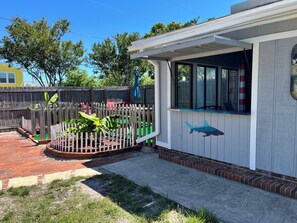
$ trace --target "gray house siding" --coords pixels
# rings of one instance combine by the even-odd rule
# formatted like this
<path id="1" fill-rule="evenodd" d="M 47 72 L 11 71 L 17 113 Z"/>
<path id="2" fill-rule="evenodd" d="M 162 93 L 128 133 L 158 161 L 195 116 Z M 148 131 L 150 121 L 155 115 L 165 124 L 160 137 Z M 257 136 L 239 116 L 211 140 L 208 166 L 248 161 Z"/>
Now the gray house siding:
<path id="1" fill-rule="evenodd" d="M 297 147 L 296 143 L 297 129 L 297 101 L 292 98 L 290 94 L 290 78 L 291 50 L 297 42 L 297 38 L 291 38 L 280 40 L 260 43 L 259 80 L 258 90 L 259 94 L 258 98 L 257 143 L 257 168 L 282 174 L 297 177 Z"/>
<path id="2" fill-rule="evenodd" d="M 231 6 L 231 12 L 232 14 L 247 10 L 261 6 L 276 2 L 281 1 L 279 0 L 247 0 L 247 1 L 234 5 Z"/>
<path id="3" fill-rule="evenodd" d="M 167 102 L 167 86 L 166 88 L 167 80 L 167 62 L 160 62 L 160 98 L 161 118 L 160 116 L 161 124 L 160 129 L 161 131 L 160 135 L 157 137 L 157 141 L 164 143 L 168 143 L 168 131 L 167 124 L 168 126 L 167 113 L 168 109 Z"/>
<path id="4" fill-rule="evenodd" d="M 288 31 L 297 30 L 297 20 L 295 17 L 294 19 L 286 20 L 258 26 L 253 27 L 239 30 L 230 32 L 228 33 L 222 34 L 222 36 L 239 40 L 256 37 L 266 35 L 282 32 Z"/>
<path id="5" fill-rule="evenodd" d="M 209 158 L 247 167 L 249 166 L 249 153 L 250 119 L 250 115 L 237 115 L 200 112 L 188 112 L 172 111 L 171 118 L 172 126 L 171 130 L 172 140 L 172 149 L 184 152 Z M 189 130 L 185 124 L 186 121 L 193 125 L 203 125 L 205 119 L 209 124 L 214 127 L 225 133 L 225 135 L 217 136 L 203 137 L 203 133 L 194 132 L 193 134 L 189 134 Z"/>

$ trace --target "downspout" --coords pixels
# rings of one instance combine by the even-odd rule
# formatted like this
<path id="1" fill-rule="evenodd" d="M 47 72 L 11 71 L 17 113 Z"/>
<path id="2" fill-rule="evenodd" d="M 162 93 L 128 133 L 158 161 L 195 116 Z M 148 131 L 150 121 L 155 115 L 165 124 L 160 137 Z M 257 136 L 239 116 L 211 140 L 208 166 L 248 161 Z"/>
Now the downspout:
<path id="1" fill-rule="evenodd" d="M 155 96 L 155 131 L 151 133 L 136 140 L 136 143 L 140 143 L 155 137 L 159 135 L 160 133 L 160 113 L 161 115 L 160 108 L 160 63 L 156 61 L 148 60 L 148 62 L 152 64 L 154 66 L 155 76 L 155 90 L 154 88 Z"/>

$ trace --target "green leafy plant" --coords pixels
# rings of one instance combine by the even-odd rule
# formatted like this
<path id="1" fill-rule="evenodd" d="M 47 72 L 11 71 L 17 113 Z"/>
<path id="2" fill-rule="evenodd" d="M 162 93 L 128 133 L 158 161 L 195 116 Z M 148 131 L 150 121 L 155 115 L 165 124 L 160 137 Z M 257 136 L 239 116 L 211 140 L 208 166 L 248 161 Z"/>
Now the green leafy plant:
<path id="1" fill-rule="evenodd" d="M 51 108 L 55 106 L 58 99 L 58 93 L 55 93 L 50 99 L 50 97 L 48 92 L 44 92 L 44 98 L 46 105 L 46 107 L 50 106 Z M 36 103 L 33 107 L 31 106 L 30 105 L 29 109 L 38 109 L 42 106 L 41 105 L 40 103 Z"/>
<path id="2" fill-rule="evenodd" d="M 75 126 L 67 129 L 66 132 L 82 133 L 89 132 L 105 133 L 107 131 L 111 129 L 117 129 L 119 126 L 117 121 L 118 117 L 116 116 L 108 116 L 101 119 L 97 117 L 95 113 L 89 115 L 83 112 L 79 112 L 80 116 L 78 119 L 74 119 L 67 121 L 65 121 L 65 123 L 70 124 L 75 124 Z"/>
<path id="3" fill-rule="evenodd" d="M 58 94 L 56 92 L 50 99 L 48 92 L 44 92 L 44 97 L 46 104 L 46 106 L 53 106 L 53 104 L 55 104 L 58 98 Z"/>

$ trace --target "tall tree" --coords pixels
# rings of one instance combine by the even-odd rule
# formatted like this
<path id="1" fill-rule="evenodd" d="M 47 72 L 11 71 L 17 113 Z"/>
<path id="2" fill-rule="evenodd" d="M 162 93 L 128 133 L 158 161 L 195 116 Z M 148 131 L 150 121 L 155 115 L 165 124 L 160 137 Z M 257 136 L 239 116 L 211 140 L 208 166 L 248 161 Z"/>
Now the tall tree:
<path id="1" fill-rule="evenodd" d="M 130 60 L 130 53 L 128 49 L 132 42 L 140 38 L 139 33 L 124 33 L 122 34 L 117 34 L 111 38 L 106 38 L 103 42 L 99 43 L 95 43 L 92 48 L 93 52 L 89 54 L 89 63 L 94 67 L 94 72 L 99 74 L 99 78 L 106 79 L 100 82 L 107 85 L 128 86 L 133 84 L 134 74 L 137 68 L 138 68 L 141 73 L 145 72 L 147 67 L 143 64 L 148 63 L 140 60 Z"/>
<path id="2" fill-rule="evenodd" d="M 149 32 L 144 35 L 144 38 L 148 38 L 151 37 L 168 32 L 176 30 L 193 25 L 197 25 L 200 18 L 201 17 L 197 17 L 185 23 L 177 22 L 174 21 L 169 23 L 166 25 L 162 23 L 157 23 L 153 25 Z"/>
<path id="3" fill-rule="evenodd" d="M 63 41 L 62 38 L 65 34 L 70 31 L 69 27 L 70 25 L 69 21 L 65 19 L 58 20 L 53 26 L 49 26 L 45 18 L 43 18 L 39 21 L 35 21 L 31 24 L 25 19 L 17 18 L 12 19 L 12 24 L 6 27 L 6 30 L 9 36 L 4 36 L 0 44 L 0 59 L 4 59 L 8 63 L 18 67 L 26 71 L 42 86 L 50 86 L 61 85 L 64 77 L 69 71 L 76 70 L 83 61 L 84 49 L 82 42 L 74 43 L 71 41 Z"/>
<path id="4" fill-rule="evenodd" d="M 137 33 L 128 34 L 127 32 L 122 34 L 117 34 L 111 38 L 106 38 L 103 42 L 94 44 L 92 48 L 93 52 L 89 54 L 89 62 L 94 68 L 94 72 L 99 74 L 100 79 L 99 84 L 101 86 L 128 86 L 133 84 L 134 77 L 134 73 L 138 67 L 140 73 L 144 76 L 140 79 L 142 84 L 145 83 L 152 83 L 154 82 L 152 78 L 153 74 L 153 66 L 146 61 L 140 60 L 130 60 L 130 53 L 127 48 L 131 45 L 131 42 L 138 40 L 141 36 Z M 196 24 L 198 23 L 199 17 L 198 17 L 185 23 L 175 22 L 174 21 L 166 25 L 162 23 L 157 23 L 153 25 L 150 31 L 144 35 L 144 39 L 145 38 L 153 36 L 185 27 Z"/>
<path id="5" fill-rule="evenodd" d="M 71 71 L 66 75 L 66 79 L 63 82 L 63 86 L 69 86 L 86 87 L 94 87 L 98 86 L 98 82 L 95 76 L 89 76 L 86 70 L 76 69 L 78 70 Z"/>

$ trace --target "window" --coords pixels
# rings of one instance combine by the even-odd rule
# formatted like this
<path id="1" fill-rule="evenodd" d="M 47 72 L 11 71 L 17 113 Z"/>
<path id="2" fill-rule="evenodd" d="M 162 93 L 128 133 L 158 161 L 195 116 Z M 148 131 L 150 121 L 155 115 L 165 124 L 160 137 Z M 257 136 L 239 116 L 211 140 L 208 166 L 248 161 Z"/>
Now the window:
<path id="1" fill-rule="evenodd" d="M 6 73 L 0 73 L 0 83 L 3 83 L 1 84 L 5 83 L 4 84 L 7 83 Z"/>
<path id="2" fill-rule="evenodd" d="M 177 83 L 176 86 L 176 106 L 179 108 L 192 108 L 192 91 L 191 93 L 192 85 L 192 65 L 178 63 L 177 65 L 176 63 L 176 78 L 175 78 Z"/>
<path id="3" fill-rule="evenodd" d="M 7 74 L 8 76 L 8 83 L 15 83 L 15 73 L 9 73 Z"/>
<path id="4" fill-rule="evenodd" d="M 238 111 L 239 95 L 239 70 L 233 69 L 214 67 L 208 66 L 196 65 L 195 74 L 193 72 L 193 64 L 188 64 L 176 63 L 175 89 L 175 107 L 179 108 L 196 109 L 217 110 Z"/>
<path id="5" fill-rule="evenodd" d="M 218 104 L 217 95 L 217 68 L 200 66 L 198 64 L 197 69 L 197 91 L 196 89 L 197 94 L 197 98 L 196 107 L 199 109 L 209 109 L 207 108 L 213 109 L 217 109 Z"/>
<path id="6" fill-rule="evenodd" d="M 200 66 L 198 66 L 197 69 L 197 91 L 196 89 L 197 95 L 196 108 L 204 108 L 204 103 L 205 87 L 204 88 L 205 82 L 205 68 Z"/>
<path id="7" fill-rule="evenodd" d="M 238 70 L 230 69 L 222 69 L 221 88 L 221 103 L 222 107 L 226 110 L 238 110 L 238 89 L 239 75 Z"/>
<path id="8" fill-rule="evenodd" d="M 15 73 L 7 73 L 1 72 L 0 75 L 0 84 L 12 84 L 16 83 L 15 77 Z"/>

